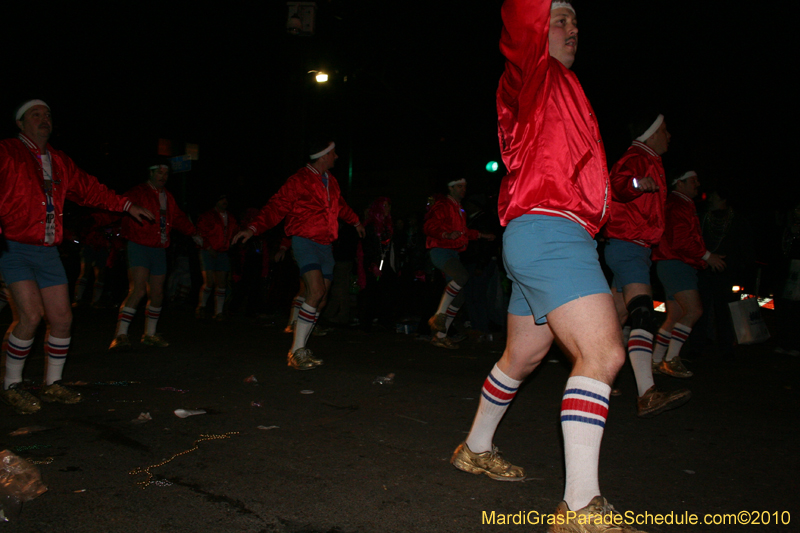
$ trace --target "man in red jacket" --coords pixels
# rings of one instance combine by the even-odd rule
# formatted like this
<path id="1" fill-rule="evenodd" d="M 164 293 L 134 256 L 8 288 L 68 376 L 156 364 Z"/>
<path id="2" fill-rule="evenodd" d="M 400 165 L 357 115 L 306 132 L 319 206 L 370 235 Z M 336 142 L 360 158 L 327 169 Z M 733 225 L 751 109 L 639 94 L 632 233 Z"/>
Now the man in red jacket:
<path id="1" fill-rule="evenodd" d="M 725 270 L 724 256 L 708 251 L 703 239 L 694 201 L 700 185 L 696 172 L 690 170 L 672 181 L 674 189 L 667 197 L 665 209 L 665 229 L 660 242 L 653 250 L 653 259 L 656 263 L 657 274 L 665 289 L 667 300 L 667 316 L 657 333 L 652 362 L 653 371 L 679 378 L 689 378 L 694 374 L 685 368 L 679 356 L 680 350 L 703 312 L 698 286 L 697 270 L 709 267 L 716 271 Z"/>
<path id="2" fill-rule="evenodd" d="M 331 284 L 334 262 L 331 246 L 338 236 L 338 218 L 342 219 L 355 227 L 360 237 L 364 237 L 365 231 L 357 216 L 343 199 L 337 181 L 329 171 L 337 158 L 333 141 L 312 146 L 307 165 L 290 177 L 287 181 L 260 211 L 247 228 L 234 235 L 233 243 L 246 240 L 275 226 L 285 218 L 285 233 L 292 238 L 292 249 L 306 288 L 306 298 L 298 312 L 298 320 L 294 332 L 294 341 L 288 355 L 288 365 L 298 370 L 309 370 L 323 364 L 306 346 L 307 340 L 326 301 L 326 296 Z"/>
<path id="3" fill-rule="evenodd" d="M 205 317 L 205 306 L 213 291 L 215 298 L 215 302 L 213 319 L 218 321 L 223 320 L 223 311 L 226 294 L 227 278 L 230 268 L 230 260 L 228 254 L 231 240 L 237 229 L 237 223 L 235 217 L 228 212 L 228 201 L 227 196 L 223 194 L 217 201 L 214 208 L 200 215 L 198 219 L 197 228 L 204 241 L 204 248 L 200 251 L 201 266 L 204 282 L 200 292 L 199 301 L 196 313 L 197 318 Z"/>
<path id="4" fill-rule="evenodd" d="M 125 195 L 159 214 L 158 221 L 141 224 L 127 219 L 123 220 L 122 236 L 128 240 L 128 271 L 130 290 L 120 309 L 115 337 L 110 345 L 109 350 L 123 350 L 132 347 L 128 335 L 128 329 L 142 298 L 149 294 L 146 311 L 145 330 L 141 340 L 145 346 L 166 347 L 170 344 L 156 331 L 163 301 L 163 289 L 167 271 L 166 250 L 170 242 L 170 233 L 173 227 L 182 233 L 192 237 L 200 247 L 203 242 L 194 226 L 186 215 L 181 211 L 172 195 L 165 187 L 169 174 L 169 167 L 163 163 L 149 167 L 149 180 L 134 187 Z"/>
<path id="5" fill-rule="evenodd" d="M 659 243 L 664 229 L 664 205 L 667 195 L 665 175 L 661 157 L 667 150 L 671 138 L 663 115 L 650 111 L 645 111 L 631 122 L 630 129 L 633 139 L 632 144 L 611 170 L 612 200 L 609 221 L 604 230 L 609 242 L 605 249 L 605 261 L 614 274 L 613 285 L 615 292 L 614 296 L 621 325 L 630 322 L 631 331 L 628 343 L 628 352 L 638 388 L 637 413 L 639 417 L 651 417 L 684 404 L 691 398 L 691 392 L 685 389 L 669 392 L 660 391 L 655 385 L 652 370 L 654 312 L 650 280 L 651 248 Z"/>
<path id="6" fill-rule="evenodd" d="M 426 236 L 426 243 L 432 263 L 445 274 L 448 282 L 436 313 L 427 321 L 431 328 L 431 343 L 435 346 L 448 349 L 457 349 L 458 345 L 447 336 L 447 332 L 465 299 L 463 289 L 469 278 L 468 271 L 459 258 L 459 253 L 465 250 L 469 240 L 484 238 L 491 241 L 496 237 L 492 234 L 485 234 L 473 229 L 468 229 L 465 214 L 461 204 L 466 194 L 466 180 L 462 178 L 448 182 L 448 195 L 436 201 L 427 214 L 423 229 Z"/>
<path id="7" fill-rule="evenodd" d="M 561 403 L 561 423 L 565 451 L 566 485 L 562 502 L 557 507 L 551 531 L 572 533 L 607 530 L 590 524 L 622 519 L 600 494 L 598 475 L 599 449 L 608 412 L 611 385 L 625 358 L 613 300 L 601 269 L 593 237 L 606 219 L 609 180 L 602 140 L 594 113 L 575 74 L 571 70 L 579 41 L 575 10 L 570 3 L 545 0 L 506 0 L 502 7 L 503 29 L 499 46 L 507 62 L 497 92 L 498 125 L 502 155 L 508 174 L 503 178 L 498 204 L 501 223 L 507 226 L 504 236 L 504 262 L 513 287 L 508 313 L 508 336 L 505 351 L 484 382 L 478 410 L 467 440 L 456 448 L 450 463 L 464 471 L 506 481 L 525 480 L 525 471 L 502 457 L 493 443 L 494 432 L 524 379 L 541 363 L 555 339 L 574 364 Z M 635 530 L 621 524 L 614 530 L 627 533 Z"/>
<path id="8" fill-rule="evenodd" d="M 0 255 L 0 270 L 13 299 L 14 321 L 8 330 L 3 389 L 0 398 L 22 414 L 34 413 L 40 409 L 40 400 L 21 388 L 23 368 L 42 317 L 46 318 L 48 329 L 45 343 L 46 367 L 44 384 L 40 396 L 42 401 L 72 404 L 81 401 L 81 394 L 59 384 L 70 344 L 72 315 L 68 291 L 68 281 L 56 247 L 62 242 L 64 200 L 69 199 L 79 204 L 131 214 L 130 220 L 153 219 L 152 214 L 125 197 L 119 196 L 98 182 L 96 178 L 79 169 L 69 157 L 48 145 L 53 123 L 49 106 L 41 100 L 30 100 L 19 107 L 16 113 L 16 123 L 20 130 L 18 138 L 0 141 L 0 227 L 5 236 L 5 246 Z"/>

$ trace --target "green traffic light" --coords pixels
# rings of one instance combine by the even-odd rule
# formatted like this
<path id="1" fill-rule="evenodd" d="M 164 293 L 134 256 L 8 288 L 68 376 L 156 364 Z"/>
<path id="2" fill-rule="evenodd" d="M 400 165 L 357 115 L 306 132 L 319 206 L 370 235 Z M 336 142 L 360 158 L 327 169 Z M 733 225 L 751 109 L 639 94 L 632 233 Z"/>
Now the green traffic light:
<path id="1" fill-rule="evenodd" d="M 494 161 L 490 161 L 486 164 L 485 168 L 487 172 L 493 173 L 497 171 L 499 167 L 499 166 L 498 162 Z"/>

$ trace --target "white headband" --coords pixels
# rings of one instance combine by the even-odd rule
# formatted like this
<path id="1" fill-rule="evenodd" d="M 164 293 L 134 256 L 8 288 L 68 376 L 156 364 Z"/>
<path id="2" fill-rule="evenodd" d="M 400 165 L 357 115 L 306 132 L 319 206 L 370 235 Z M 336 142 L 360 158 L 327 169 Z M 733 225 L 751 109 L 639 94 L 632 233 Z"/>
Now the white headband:
<path id="1" fill-rule="evenodd" d="M 325 155 L 335 148 L 335 144 L 334 142 L 330 142 L 330 144 L 324 149 L 314 154 L 310 155 L 310 159 L 314 160 L 319 158 Z"/>
<path id="2" fill-rule="evenodd" d="M 168 166 L 164 164 L 159 164 L 161 165 L 154 165 L 150 167 L 149 166 L 149 170 L 157 170 L 161 168 L 164 168 L 169 169 L 169 167 Z"/>
<path id="3" fill-rule="evenodd" d="M 663 114 L 659 114 L 655 121 L 653 123 L 643 134 L 636 138 L 637 141 L 643 142 L 647 140 L 660 126 L 663 122 L 664 118 Z"/>
<path id="4" fill-rule="evenodd" d="M 465 185 L 466 181 L 464 178 L 462 178 L 458 180 L 454 180 L 448 183 L 448 187 L 451 187 L 457 184 L 464 183 Z"/>
<path id="5" fill-rule="evenodd" d="M 38 105 L 42 105 L 50 109 L 49 105 L 43 101 L 38 99 L 34 99 L 23 103 L 17 111 L 16 116 L 16 120 L 20 120 L 26 111 L 32 107 Z"/>
<path id="6" fill-rule="evenodd" d="M 573 13 L 577 13 L 576 12 L 574 8 L 571 3 L 562 1 L 554 1 L 551 5 L 551 11 L 560 8 L 565 8 L 570 9 Z"/>
<path id="7" fill-rule="evenodd" d="M 679 177 L 673 180 L 672 183 L 673 187 L 675 185 L 680 181 L 684 181 L 692 177 L 697 177 L 697 173 L 694 171 L 688 171 Z"/>

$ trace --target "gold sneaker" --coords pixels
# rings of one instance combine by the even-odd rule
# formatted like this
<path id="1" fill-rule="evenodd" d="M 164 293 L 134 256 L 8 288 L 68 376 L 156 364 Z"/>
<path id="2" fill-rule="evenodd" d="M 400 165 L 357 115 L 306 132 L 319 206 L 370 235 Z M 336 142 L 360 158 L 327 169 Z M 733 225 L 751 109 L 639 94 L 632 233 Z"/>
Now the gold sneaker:
<path id="1" fill-rule="evenodd" d="M 523 468 L 514 465 L 502 458 L 497 447 L 492 446 L 492 450 L 478 454 L 471 451 L 465 441 L 455 449 L 450 461 L 451 464 L 460 470 L 474 474 L 484 474 L 494 480 L 507 481 L 521 481 L 525 479 L 525 473 Z"/>
<path id="2" fill-rule="evenodd" d="M 660 372 L 659 368 L 661 364 L 661 362 L 651 361 L 652 371 L 653 375 L 659 374 Z"/>
<path id="3" fill-rule="evenodd" d="M 432 334 L 439 332 L 445 333 L 447 328 L 446 327 L 446 321 L 447 317 L 446 314 L 438 313 L 431 317 L 428 321 Z"/>
<path id="4" fill-rule="evenodd" d="M 454 350 L 459 348 L 459 345 L 451 340 L 451 338 L 447 337 L 440 338 L 434 334 L 431 338 L 431 345 L 442 348 Z"/>
<path id="5" fill-rule="evenodd" d="M 602 496 L 596 496 L 583 508 L 575 512 L 570 511 L 568 506 L 564 500 L 557 507 L 554 518 L 554 522 L 548 530 L 552 533 L 646 533 L 624 523 L 624 516 L 618 512 Z"/>
<path id="6" fill-rule="evenodd" d="M 688 378 L 693 376 L 694 373 L 685 368 L 679 356 L 675 356 L 671 361 L 663 360 L 659 366 L 658 371 L 663 374 L 678 378 Z"/>
<path id="7" fill-rule="evenodd" d="M 83 399 L 81 393 L 68 388 L 60 384 L 60 382 L 56 382 L 48 386 L 43 387 L 41 394 L 41 400 L 45 402 L 57 402 L 67 404 L 73 404 L 80 403 Z"/>
<path id="8" fill-rule="evenodd" d="M 19 414 L 31 414 L 35 413 L 41 409 L 40 400 L 25 390 L 21 388 L 21 383 L 14 383 L 6 390 L 0 391 L 0 398 L 5 403 L 9 405 Z"/>
<path id="9" fill-rule="evenodd" d="M 131 342 L 126 334 L 122 334 L 115 337 L 109 347 L 109 350 L 114 351 L 121 351 L 126 350 L 131 348 Z"/>
<path id="10" fill-rule="evenodd" d="M 314 357 L 312 352 L 307 348 L 299 348 L 293 353 L 288 354 L 287 362 L 288 366 L 298 370 L 307 370 L 312 369 L 324 363 L 323 360 Z"/>
<path id="11" fill-rule="evenodd" d="M 169 344 L 158 332 L 153 335 L 143 335 L 141 342 L 143 345 L 157 347 L 161 348 L 170 346 Z"/>
<path id="12" fill-rule="evenodd" d="M 644 395 L 637 399 L 637 416 L 643 418 L 647 418 L 655 416 L 665 411 L 677 408 L 688 402 L 691 397 L 691 391 L 685 389 L 669 392 L 663 392 L 658 390 L 654 385 L 647 390 Z"/>

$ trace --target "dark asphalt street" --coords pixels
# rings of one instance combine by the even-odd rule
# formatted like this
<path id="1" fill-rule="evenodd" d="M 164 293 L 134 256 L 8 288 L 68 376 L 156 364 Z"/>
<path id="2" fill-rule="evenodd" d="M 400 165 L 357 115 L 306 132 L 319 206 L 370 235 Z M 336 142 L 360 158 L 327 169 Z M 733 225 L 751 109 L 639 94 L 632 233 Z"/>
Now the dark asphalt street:
<path id="1" fill-rule="evenodd" d="M 385 332 L 368 335 L 342 329 L 310 340 L 310 346 L 326 365 L 305 373 L 285 366 L 290 337 L 282 332 L 283 320 L 267 328 L 241 319 L 220 323 L 195 320 L 189 312 L 166 308 L 158 327 L 173 344 L 165 349 L 146 349 L 136 344 L 129 354 L 110 354 L 106 348 L 112 337 L 116 311 L 84 309 L 76 311 L 72 348 L 64 380 L 78 382 L 88 401 L 74 406 L 46 404 L 38 415 L 20 416 L 1 404 L 0 447 L 18 450 L 20 456 L 53 462 L 39 466 L 49 491 L 24 506 L 19 518 L 0 527 L 5 532 L 311 532 L 344 533 L 395 532 L 545 531 L 545 526 L 482 524 L 483 513 L 552 513 L 562 496 L 564 479 L 559 416 L 561 393 L 570 368 L 556 349 L 519 392 L 494 440 L 512 462 L 525 467 L 530 478 L 522 483 L 502 483 L 458 471 L 447 463 L 454 447 L 465 438 L 477 405 L 481 383 L 502 351 L 502 343 L 465 343 L 460 351 L 440 350 L 406 335 Z M 650 532 L 705 531 L 799 531 L 797 419 L 800 359 L 774 354 L 770 343 L 741 347 L 737 363 L 725 363 L 710 355 L 687 364 L 696 376 L 683 382 L 660 375 L 655 381 L 667 389 L 689 384 L 695 397 L 684 407 L 646 421 L 635 417 L 635 386 L 630 366 L 624 367 L 617 382 L 624 394 L 613 398 L 601 454 L 601 489 L 619 511 L 710 514 L 768 511 L 772 524 L 741 526 L 639 526 Z M 128 474 L 186 451 L 203 435 L 229 435 L 199 443 L 199 447 L 151 470 L 157 483 L 141 488 L 147 476 Z M 25 379 L 39 381 L 43 364 L 40 335 L 26 368 Z M 47 430 L 13 438 L 9 432 L 27 426 L 44 426 Z M 204 409 L 208 413 L 182 419 L 173 414 L 174 409 Z M 374 384 L 375 377 L 396 374 L 393 385 Z M 775 517 L 788 510 L 791 524 L 775 526 Z M 142 333 L 142 315 L 131 326 L 132 339 Z M 133 423 L 141 413 L 150 413 L 152 421 Z M 0 319 L 3 330 L 11 317 L 5 311 Z M 244 382 L 253 374 L 258 383 Z"/>

